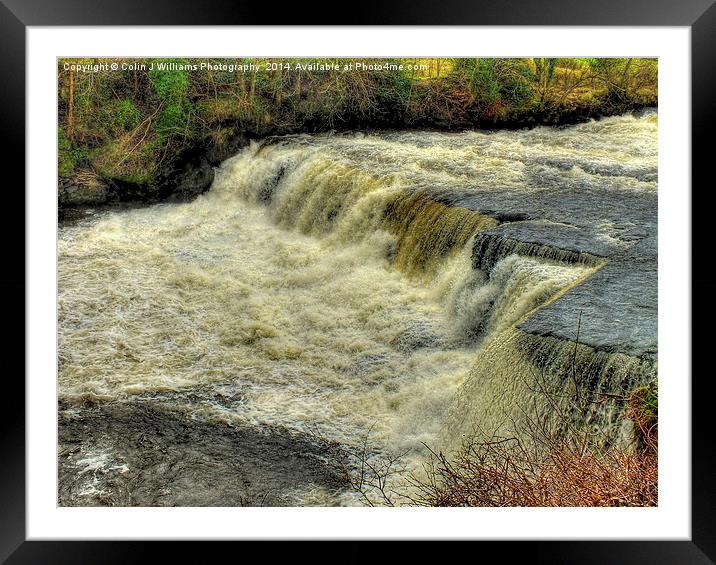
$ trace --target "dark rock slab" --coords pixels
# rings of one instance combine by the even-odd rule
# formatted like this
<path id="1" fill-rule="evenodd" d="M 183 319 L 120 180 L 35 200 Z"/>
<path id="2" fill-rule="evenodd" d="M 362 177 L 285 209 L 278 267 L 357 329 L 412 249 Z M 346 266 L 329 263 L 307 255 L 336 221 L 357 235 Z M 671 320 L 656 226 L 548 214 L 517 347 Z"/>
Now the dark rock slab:
<path id="1" fill-rule="evenodd" d="M 162 190 L 162 194 L 166 194 L 166 199 L 170 201 L 189 201 L 208 190 L 213 182 L 215 174 L 213 166 L 207 158 L 201 155 L 198 159 L 187 161 L 180 167 L 172 171 L 163 185 Z"/>
<path id="2" fill-rule="evenodd" d="M 59 407 L 58 502 L 60 506 L 282 506 L 295 504 L 289 493 L 297 487 L 316 485 L 335 491 L 344 486 L 339 455 L 329 447 L 311 436 L 276 427 L 236 427 L 199 418 L 173 405 L 172 400 L 162 403 L 153 398 L 147 402 L 137 399 L 90 406 L 71 406 L 61 402 Z"/>
<path id="3" fill-rule="evenodd" d="M 476 266 L 489 269 L 499 257 L 485 253 L 487 239 L 504 240 L 504 249 L 509 250 L 511 240 L 573 252 L 574 258 L 586 254 L 604 259 L 606 264 L 592 276 L 531 316 L 520 328 L 526 332 L 572 340 L 576 338 L 577 322 L 581 314 L 579 341 L 601 350 L 643 357 L 656 358 L 658 350 L 658 327 L 657 194 L 601 185 L 578 190 L 562 187 L 531 192 L 504 190 L 479 191 L 450 197 L 450 205 L 463 206 L 498 218 L 515 217 L 528 219 L 505 223 L 477 238 L 474 259 Z"/>
<path id="4" fill-rule="evenodd" d="M 638 357 L 656 358 L 658 350 L 657 343 L 657 281 L 658 273 L 656 257 L 647 258 L 636 255 L 637 251 L 649 246 L 649 241 L 639 242 L 631 251 L 613 258 L 610 262 L 587 280 L 571 289 L 553 303 L 535 313 L 521 327 L 523 331 L 540 335 L 549 335 L 565 339 L 576 339 L 577 324 L 581 313 L 579 341 L 598 349 L 613 352 L 619 352 Z"/>
<path id="5" fill-rule="evenodd" d="M 60 208 L 83 206 L 90 206 L 103 204 L 110 199 L 110 188 L 105 184 L 99 183 L 91 186 L 66 177 L 58 177 L 58 204 Z"/>

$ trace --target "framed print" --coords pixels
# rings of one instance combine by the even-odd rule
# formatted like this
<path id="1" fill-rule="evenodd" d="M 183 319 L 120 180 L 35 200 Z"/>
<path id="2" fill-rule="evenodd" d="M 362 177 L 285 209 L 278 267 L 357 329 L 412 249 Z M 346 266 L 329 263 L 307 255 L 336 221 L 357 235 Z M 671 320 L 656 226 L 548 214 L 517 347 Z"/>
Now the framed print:
<path id="1" fill-rule="evenodd" d="M 392 5 L 358 11 L 352 26 L 304 19 L 291 8 L 268 21 L 252 11 L 186 3 L 138 8 L 7 2 L 1 6 L 6 74 L 3 127 L 10 142 L 5 167 L 20 177 L 6 191 L 25 211 L 26 228 L 5 222 L 7 236 L 26 233 L 24 260 L 17 245 L 6 246 L 18 265 L 6 275 L 6 293 L 25 291 L 25 388 L 8 376 L 0 556 L 9 563 L 133 559 L 147 556 L 149 541 L 181 542 L 182 553 L 206 559 L 207 541 L 342 541 L 356 560 L 376 541 L 491 541 L 529 558 L 540 551 L 553 562 L 711 562 L 714 558 L 711 443 L 705 436 L 709 384 L 691 360 L 707 330 L 691 325 L 692 302 L 712 284 L 706 272 L 691 279 L 707 235 L 692 203 L 703 167 L 711 118 L 711 48 L 716 12 L 706 1 L 670 6 L 576 6 L 556 1 L 507 13 L 497 4 L 477 8 L 455 1 L 435 14 L 420 5 L 406 13 Z M 695 310 L 704 322 L 710 313 L 705 295 Z"/>

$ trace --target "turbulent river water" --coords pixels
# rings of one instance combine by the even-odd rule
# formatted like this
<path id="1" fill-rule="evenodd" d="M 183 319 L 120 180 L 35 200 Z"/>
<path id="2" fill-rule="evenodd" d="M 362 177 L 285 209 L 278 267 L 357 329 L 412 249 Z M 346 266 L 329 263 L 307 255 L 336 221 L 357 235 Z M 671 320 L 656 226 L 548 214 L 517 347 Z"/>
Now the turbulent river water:
<path id="1" fill-rule="evenodd" d="M 344 481 L 341 445 L 356 451 L 368 444 L 377 457 L 400 453 L 407 469 L 418 473 L 428 447 L 450 451 L 473 426 L 499 428 L 529 395 L 529 388 L 516 384 L 536 368 L 554 383 L 566 385 L 565 371 L 578 365 L 585 389 L 621 392 L 654 376 L 656 368 L 655 300 L 643 299 L 657 279 L 619 286 L 619 265 L 654 255 L 647 243 L 656 234 L 657 116 L 651 111 L 568 127 L 518 131 L 439 133 L 426 131 L 282 137 L 255 142 L 219 167 L 212 189 L 192 202 L 96 213 L 59 227 L 59 502 L 64 505 L 361 505 L 361 498 Z M 572 341 L 578 315 L 590 306 L 589 284 L 599 285 L 593 296 L 617 293 L 636 313 L 622 343 L 603 345 L 613 331 L 607 322 L 584 323 L 584 338 Z M 618 405 L 603 405 L 584 422 L 619 428 Z M 638 285 L 641 303 L 628 299 Z"/>

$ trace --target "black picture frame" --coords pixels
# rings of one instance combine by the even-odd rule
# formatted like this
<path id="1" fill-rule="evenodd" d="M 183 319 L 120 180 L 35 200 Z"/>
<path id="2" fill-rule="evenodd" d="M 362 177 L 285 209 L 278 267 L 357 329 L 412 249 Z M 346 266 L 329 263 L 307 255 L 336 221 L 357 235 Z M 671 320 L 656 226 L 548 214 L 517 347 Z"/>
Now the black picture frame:
<path id="1" fill-rule="evenodd" d="M 174 0 L 102 2 L 98 0 L 0 0 L 0 71 L 4 80 L 0 90 L 0 125 L 5 146 L 2 155 L 6 217 L 1 223 L 5 268 L 0 278 L 6 322 L 5 363 L 0 418 L 0 563 L 120 563 L 149 560 L 158 552 L 164 558 L 208 562 L 242 542 L 125 542 L 25 541 L 25 402 L 25 387 L 19 373 L 24 374 L 25 328 L 25 248 L 25 193 L 19 187 L 25 187 L 25 83 L 26 27 L 74 25 L 342 25 L 468 25 L 685 26 L 691 28 L 692 66 L 692 188 L 692 220 L 692 302 L 699 309 L 692 309 L 692 538 L 686 541 L 464 542 L 483 545 L 469 548 L 419 543 L 397 549 L 400 553 L 418 551 L 426 561 L 466 549 L 478 558 L 485 550 L 529 562 L 576 563 L 716 563 L 716 493 L 714 443 L 709 436 L 713 401 L 711 375 L 704 364 L 693 364 L 698 352 L 703 359 L 710 333 L 706 324 L 713 319 L 714 307 L 710 298 L 716 288 L 716 280 L 704 263 L 707 252 L 711 190 L 707 182 L 712 149 L 709 142 L 715 125 L 716 7 L 713 0 L 603 0 L 596 2 L 561 0 L 491 0 L 485 1 L 447 0 L 437 3 L 418 0 L 408 4 L 390 0 L 364 2 L 349 9 L 345 19 L 334 9 L 322 9 L 300 2 L 268 10 L 266 4 L 233 0 Z M 242 547 L 243 552 L 255 549 L 274 560 L 305 553 L 314 559 L 369 562 L 386 557 L 382 542 L 350 542 L 328 551 L 312 542 L 273 542 L 271 549 Z M 19 234 L 23 234 L 23 245 L 18 245 Z"/>

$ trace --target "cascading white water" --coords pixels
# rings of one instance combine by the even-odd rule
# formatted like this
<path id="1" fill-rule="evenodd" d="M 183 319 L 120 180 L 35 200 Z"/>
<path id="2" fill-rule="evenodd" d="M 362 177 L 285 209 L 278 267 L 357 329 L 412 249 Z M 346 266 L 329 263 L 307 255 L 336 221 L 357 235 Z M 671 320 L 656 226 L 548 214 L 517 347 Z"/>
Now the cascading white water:
<path id="1" fill-rule="evenodd" d="M 494 391 L 511 381 L 505 376 L 484 394 L 483 367 L 524 367 L 525 352 L 515 353 L 516 325 L 557 293 L 587 277 L 602 264 L 599 259 L 566 263 L 564 257 L 539 251 L 535 257 L 520 255 L 521 249 L 499 255 L 486 272 L 473 268 L 473 237 L 500 224 L 493 216 L 450 204 L 445 197 L 459 190 L 487 191 L 492 186 L 530 194 L 544 190 L 545 178 L 558 177 L 565 186 L 616 183 L 638 192 L 655 190 L 655 118 L 626 116 L 559 130 L 544 128 L 521 132 L 442 134 L 423 132 L 325 137 L 295 136 L 252 146 L 223 164 L 210 191 L 192 202 L 101 214 L 59 229 L 59 383 L 61 400 L 74 404 L 173 395 L 192 418 L 254 427 L 319 428 L 326 437 L 350 445 L 360 444 L 369 428 L 378 452 L 408 451 L 409 464 L 419 467 L 426 445 L 444 442 L 446 414 L 457 430 L 485 418 L 485 407 L 495 405 Z M 335 493 L 313 486 L 290 494 L 298 504 L 356 504 L 351 493 Z M 190 390 L 192 402 L 179 401 Z"/>

